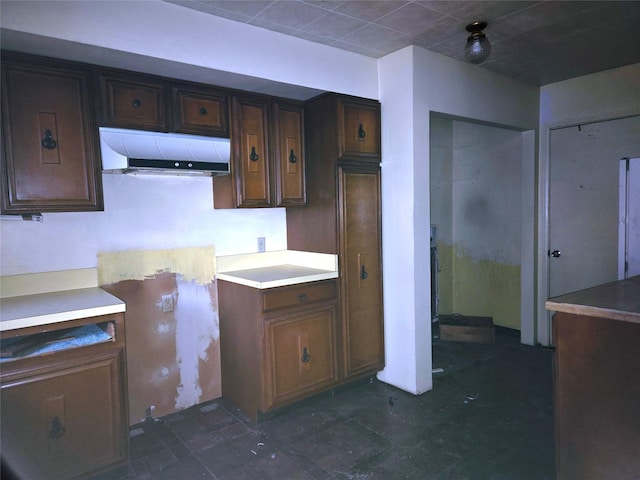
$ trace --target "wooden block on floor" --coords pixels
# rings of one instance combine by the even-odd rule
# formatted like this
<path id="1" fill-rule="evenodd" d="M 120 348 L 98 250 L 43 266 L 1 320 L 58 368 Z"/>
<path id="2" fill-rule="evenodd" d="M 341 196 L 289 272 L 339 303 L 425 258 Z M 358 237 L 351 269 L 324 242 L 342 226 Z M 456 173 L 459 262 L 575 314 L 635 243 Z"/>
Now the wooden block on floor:
<path id="1" fill-rule="evenodd" d="M 491 344 L 495 342 L 495 331 L 492 317 L 485 317 L 455 315 L 442 315 L 439 317 L 440 329 L 440 340 L 477 343 Z"/>

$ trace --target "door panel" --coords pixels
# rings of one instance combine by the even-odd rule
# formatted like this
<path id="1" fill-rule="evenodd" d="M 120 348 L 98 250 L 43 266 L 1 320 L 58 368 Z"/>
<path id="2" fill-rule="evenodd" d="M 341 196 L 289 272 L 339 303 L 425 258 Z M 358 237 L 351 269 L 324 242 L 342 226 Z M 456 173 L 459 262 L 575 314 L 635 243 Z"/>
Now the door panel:
<path id="1" fill-rule="evenodd" d="M 558 129 L 550 131 L 549 212 L 549 251 L 559 250 L 560 256 L 549 256 L 549 296 L 554 296 L 617 280 L 618 258 L 619 160 L 631 152 L 640 151 L 640 116 L 626 118 Z"/>
<path id="2" fill-rule="evenodd" d="M 342 272 L 343 282 L 343 297 L 344 377 L 355 376 L 360 372 L 382 365 L 384 359 L 383 344 L 380 243 L 381 233 L 380 217 L 379 170 L 362 170 L 340 167 L 340 186 L 342 194 L 341 214 L 343 241 L 341 268 L 347 268 Z"/>

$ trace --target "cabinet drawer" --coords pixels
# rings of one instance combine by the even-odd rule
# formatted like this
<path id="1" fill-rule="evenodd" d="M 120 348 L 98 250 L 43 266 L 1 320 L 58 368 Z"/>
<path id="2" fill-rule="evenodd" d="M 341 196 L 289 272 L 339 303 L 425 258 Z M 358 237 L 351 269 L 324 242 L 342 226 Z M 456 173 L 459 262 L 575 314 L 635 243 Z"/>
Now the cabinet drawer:
<path id="1" fill-rule="evenodd" d="M 101 81 L 103 100 L 103 125 L 128 128 L 139 128 L 147 130 L 167 131 L 165 112 L 165 89 L 162 83 L 139 82 L 107 77 L 103 77 Z"/>
<path id="2" fill-rule="evenodd" d="M 336 356 L 334 346 L 335 305 L 329 305 L 269 321 L 267 328 L 267 346 L 266 351 L 270 353 L 268 373 L 269 377 L 267 396 L 267 409 L 288 403 L 313 393 L 337 382 Z"/>
<path id="3" fill-rule="evenodd" d="M 328 281 L 319 283 L 307 283 L 290 287 L 281 287 L 268 291 L 263 294 L 263 311 L 268 311 L 277 309 L 297 306 L 315 303 L 325 301 L 335 300 L 337 290 L 335 281 Z"/>
<path id="4" fill-rule="evenodd" d="M 350 157 L 358 159 L 379 161 L 381 156 L 380 123 L 380 107 L 377 102 L 341 100 L 338 105 L 338 129 L 339 157 Z"/>
<path id="5" fill-rule="evenodd" d="M 223 92 L 196 90 L 174 87 L 173 91 L 174 113 L 174 131 L 181 133 L 188 133 L 229 138 L 228 109 L 228 98 Z"/>

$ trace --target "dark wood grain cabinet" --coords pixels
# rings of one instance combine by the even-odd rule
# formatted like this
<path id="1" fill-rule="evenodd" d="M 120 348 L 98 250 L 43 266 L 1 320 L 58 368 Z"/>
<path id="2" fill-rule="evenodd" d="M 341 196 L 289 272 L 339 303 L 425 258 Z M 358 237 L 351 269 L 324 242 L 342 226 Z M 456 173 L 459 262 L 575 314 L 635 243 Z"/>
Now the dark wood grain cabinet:
<path id="1" fill-rule="evenodd" d="M 341 272 L 341 296 L 343 352 L 343 374 L 345 379 L 359 377 L 380 370 L 384 364 L 382 293 L 380 199 L 380 170 L 378 166 L 346 165 L 338 165 L 338 197 L 340 202 L 338 219 L 339 245 Z"/>
<path id="2" fill-rule="evenodd" d="M 100 157 L 99 159 L 97 132 L 95 128 L 90 70 L 59 63 L 3 55 L 2 64 L 2 213 L 19 213 L 103 210 Z"/>
<path id="3" fill-rule="evenodd" d="M 274 179 L 276 196 L 275 207 L 300 206 L 306 205 L 306 173 L 304 145 L 304 107 L 298 103 L 277 101 L 272 103 L 273 118 L 272 123 L 272 134 L 274 150 Z"/>
<path id="4" fill-rule="evenodd" d="M 124 314 L 114 314 L 12 331 L 13 338 L 34 343 L 26 348 L 52 341 L 52 335 L 68 329 L 90 325 L 100 325 L 113 334 L 111 341 L 17 358 L 4 362 L 0 379 L 1 390 L 3 462 L 21 478 L 85 478 L 92 474 L 126 464 L 128 460 L 128 428 L 126 368 L 124 328 Z M 3 351 L 8 340 L 7 332 L 3 332 Z"/>
<path id="5" fill-rule="evenodd" d="M 172 95 L 173 125 L 172 131 L 179 133 L 192 134 L 229 138 L 229 127 L 228 96 L 225 92 L 212 88 L 190 85 L 171 85 Z"/>
<path id="6" fill-rule="evenodd" d="M 198 84 L 180 83 L 170 79 L 120 72 L 102 71 L 98 74 L 101 96 L 101 111 L 100 126 L 190 134 L 228 138 L 229 134 L 228 96 L 225 91 Z"/>
<path id="7" fill-rule="evenodd" d="M 222 396 L 240 408 L 252 418 L 257 419 L 279 408 L 334 386 L 338 380 L 337 355 L 335 343 L 337 315 L 337 284 L 335 279 L 262 290 L 218 279 L 221 345 Z"/>
<path id="8" fill-rule="evenodd" d="M 379 163 L 381 154 L 380 113 L 380 105 L 376 102 L 372 102 L 368 100 L 349 97 L 343 97 L 337 103 L 337 113 L 338 129 L 337 133 L 338 153 L 338 158 L 347 158 L 369 160 Z"/>
<path id="9" fill-rule="evenodd" d="M 232 180 L 234 184 L 235 202 L 236 207 L 266 207 L 271 206 L 271 178 L 270 147 L 268 129 L 269 122 L 268 115 L 269 104 L 267 99 L 256 97 L 242 97 L 234 96 L 232 100 Z"/>
<path id="10" fill-rule="evenodd" d="M 361 124 L 369 132 L 379 132 L 379 102 L 331 94 L 325 94 L 305 104 L 305 142 L 309 152 L 307 164 L 307 206 L 303 209 L 287 209 L 287 236 L 289 249 L 334 254 L 339 256 L 340 289 L 340 323 L 341 381 L 369 375 L 383 368 L 384 362 L 381 230 L 380 157 L 378 139 L 366 148 L 343 148 L 346 123 L 355 125 L 355 136 Z M 344 123 L 344 117 L 356 120 Z"/>
<path id="11" fill-rule="evenodd" d="M 100 125 L 102 126 L 159 131 L 167 131 L 169 127 L 169 119 L 166 112 L 169 108 L 168 101 L 167 87 L 164 81 L 147 76 L 109 74 L 101 73 L 99 77 L 99 81 L 101 96 L 101 114 Z"/>
<path id="12" fill-rule="evenodd" d="M 232 147 L 231 176 L 214 178 L 214 208 L 246 208 L 300 206 L 306 205 L 306 175 L 304 141 L 304 109 L 301 103 L 259 96 L 234 96 L 231 100 L 231 116 L 232 120 L 231 133 Z"/>

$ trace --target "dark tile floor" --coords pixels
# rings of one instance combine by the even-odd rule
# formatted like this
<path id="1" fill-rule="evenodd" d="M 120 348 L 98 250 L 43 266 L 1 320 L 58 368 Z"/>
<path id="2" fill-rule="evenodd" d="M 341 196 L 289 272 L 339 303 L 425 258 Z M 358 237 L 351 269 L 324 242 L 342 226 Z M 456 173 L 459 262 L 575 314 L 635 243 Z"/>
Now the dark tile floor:
<path id="1" fill-rule="evenodd" d="M 551 350 L 521 345 L 513 334 L 498 331 L 495 345 L 434 341 L 434 368 L 443 368 L 444 372 L 434 374 L 434 390 L 420 396 L 414 396 L 375 380 L 361 384 L 332 396 L 316 399 L 269 420 L 256 424 L 222 400 L 212 401 L 166 417 L 132 427 L 130 441 L 131 462 L 128 467 L 98 476 L 94 480 L 157 479 L 274 479 L 360 479 L 542 480 L 554 478 L 551 378 Z"/>

